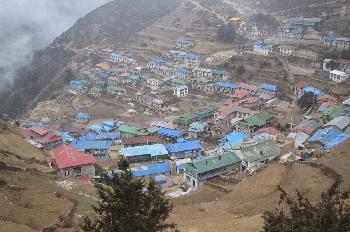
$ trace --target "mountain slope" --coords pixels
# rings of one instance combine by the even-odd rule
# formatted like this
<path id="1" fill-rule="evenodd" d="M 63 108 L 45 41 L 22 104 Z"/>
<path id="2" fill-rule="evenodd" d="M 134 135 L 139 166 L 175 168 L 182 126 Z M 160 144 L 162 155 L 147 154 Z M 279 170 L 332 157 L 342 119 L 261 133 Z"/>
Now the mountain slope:
<path id="1" fill-rule="evenodd" d="M 71 60 L 84 48 L 95 48 L 108 47 L 115 49 L 122 46 L 138 32 L 154 22 L 161 17 L 166 15 L 175 9 L 180 4 L 181 0 L 115 0 L 97 9 L 78 21 L 75 25 L 59 37 L 46 49 L 37 53 L 33 59 L 31 64 L 19 71 L 13 86 L 9 86 L 6 90 L 1 93 L 0 97 L 3 101 L 0 107 L 0 112 L 7 112 L 15 115 L 23 112 L 39 101 L 54 97 L 55 90 L 59 89 L 63 85 L 64 81 L 63 74 Z"/>

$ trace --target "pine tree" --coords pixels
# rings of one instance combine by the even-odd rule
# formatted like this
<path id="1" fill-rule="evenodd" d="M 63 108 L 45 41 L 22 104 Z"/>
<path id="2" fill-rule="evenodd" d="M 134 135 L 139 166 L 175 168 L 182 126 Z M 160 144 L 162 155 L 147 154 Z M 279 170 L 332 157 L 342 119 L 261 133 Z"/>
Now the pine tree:
<path id="1" fill-rule="evenodd" d="M 133 176 L 128 163 L 123 157 L 118 163 L 120 172 L 113 172 L 112 175 L 104 175 L 99 182 L 95 184 L 99 195 L 100 200 L 97 207 L 92 206 L 97 216 L 94 218 L 85 217 L 81 227 L 83 231 L 96 232 L 153 232 L 175 230 L 175 225 L 164 222 L 169 216 L 172 209 L 172 205 L 161 190 L 157 188 L 154 180 L 150 180 L 148 184 L 143 180 Z"/>
<path id="2" fill-rule="evenodd" d="M 350 206 L 346 203 L 347 195 L 340 193 L 338 186 L 333 185 L 328 192 L 322 194 L 321 200 L 318 204 L 313 204 L 299 192 L 297 192 L 297 198 L 294 199 L 287 194 L 284 190 L 280 189 L 281 193 L 280 198 L 280 204 L 284 203 L 286 207 L 272 212 L 265 212 L 263 216 L 264 222 L 263 232 L 268 232 L 342 232 L 346 232 L 350 231 Z"/>

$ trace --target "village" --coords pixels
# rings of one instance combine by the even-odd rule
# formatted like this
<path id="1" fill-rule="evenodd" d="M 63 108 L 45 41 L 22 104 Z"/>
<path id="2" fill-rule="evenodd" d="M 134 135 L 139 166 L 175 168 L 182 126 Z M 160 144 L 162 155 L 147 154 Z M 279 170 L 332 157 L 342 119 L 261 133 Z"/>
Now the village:
<path id="1" fill-rule="evenodd" d="M 178 38 L 173 50 L 166 51 L 161 55 L 152 57 L 146 62 L 131 51 L 113 51 L 108 48 L 95 53 L 102 61 L 92 67 L 87 66 L 79 70 L 79 75 L 67 82 L 60 97 L 73 106 L 76 111 L 73 115 L 65 115 L 59 118 L 53 115 L 39 115 L 16 122 L 18 129 L 28 142 L 41 149 L 48 151 L 47 163 L 63 180 L 87 182 L 99 179 L 101 175 L 118 171 L 117 162 L 121 155 L 130 163 L 134 176 L 147 179 L 151 178 L 173 198 L 189 194 L 205 183 L 212 182 L 218 177 L 230 180 L 238 180 L 247 176 L 270 162 L 289 162 L 312 159 L 316 159 L 350 138 L 350 98 L 339 97 L 331 89 L 321 89 L 312 79 L 300 81 L 289 79 L 288 92 L 274 81 L 266 82 L 254 81 L 254 76 L 238 82 L 233 80 L 229 71 L 222 67 L 212 68 L 209 58 L 191 51 L 197 46 L 195 40 L 184 38 Z M 307 32 L 317 26 L 321 19 L 297 17 L 289 20 L 273 34 L 260 30 L 252 23 L 243 21 L 239 18 L 233 20 L 239 34 L 250 41 L 250 50 L 241 45 L 236 57 L 252 56 L 262 60 L 266 57 L 293 57 L 298 51 L 298 43 L 304 43 Z M 321 81 L 336 85 L 347 84 L 350 72 L 350 60 L 335 60 L 331 58 L 316 62 L 315 69 L 327 77 Z M 350 49 L 350 38 L 326 34 L 318 39 L 325 48 Z M 87 109 L 100 101 L 109 106 L 92 112 Z M 277 45 L 269 40 L 284 42 Z"/>

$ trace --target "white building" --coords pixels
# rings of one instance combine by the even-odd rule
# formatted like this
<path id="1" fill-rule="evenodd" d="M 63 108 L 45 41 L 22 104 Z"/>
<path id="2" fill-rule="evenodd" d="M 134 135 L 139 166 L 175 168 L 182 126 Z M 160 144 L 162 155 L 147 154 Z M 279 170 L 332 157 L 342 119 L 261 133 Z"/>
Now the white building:
<path id="1" fill-rule="evenodd" d="M 349 76 L 349 75 L 345 73 L 338 70 L 332 70 L 334 71 L 330 71 L 330 77 L 329 75 L 330 80 L 332 80 L 334 82 L 339 83 L 343 82 L 350 77 Z"/>
<path id="2" fill-rule="evenodd" d="M 281 54 L 286 56 L 290 56 L 291 55 L 296 51 L 296 47 L 288 45 L 280 45 L 279 48 Z"/>
<path id="3" fill-rule="evenodd" d="M 267 42 L 258 40 L 254 45 L 254 52 L 262 55 L 269 55 L 272 51 L 272 45 L 271 45 L 268 43 Z"/>
<path id="4" fill-rule="evenodd" d="M 175 96 L 182 98 L 180 97 L 184 97 L 188 95 L 189 94 L 188 87 L 186 86 L 178 86 L 174 88 L 174 90 L 173 95 L 177 95 Z"/>

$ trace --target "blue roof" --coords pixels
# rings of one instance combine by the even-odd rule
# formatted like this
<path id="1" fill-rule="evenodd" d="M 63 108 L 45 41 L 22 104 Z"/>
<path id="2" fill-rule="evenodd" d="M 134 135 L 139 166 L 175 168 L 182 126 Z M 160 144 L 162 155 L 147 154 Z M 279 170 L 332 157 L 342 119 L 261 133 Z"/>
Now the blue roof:
<path id="1" fill-rule="evenodd" d="M 159 129 L 158 132 L 159 135 L 172 138 L 178 138 L 182 136 L 182 132 L 181 131 L 167 128 L 163 128 L 163 127 Z"/>
<path id="2" fill-rule="evenodd" d="M 116 140 L 121 138 L 120 133 L 104 133 L 96 135 L 96 140 Z"/>
<path id="3" fill-rule="evenodd" d="M 311 92 L 316 95 L 319 96 L 323 96 L 324 94 L 322 91 L 311 86 L 306 86 L 308 87 L 304 87 L 303 91 L 306 93 L 307 92 Z"/>
<path id="4" fill-rule="evenodd" d="M 69 134 L 71 133 L 67 132 L 62 132 L 60 135 L 63 137 L 63 141 L 66 142 L 73 142 L 74 141 L 74 137 Z"/>
<path id="5" fill-rule="evenodd" d="M 331 35 L 327 35 L 326 37 L 325 35 L 323 39 L 325 39 L 323 40 L 327 42 L 331 42 L 335 41 L 336 38 L 335 37 Z"/>
<path id="6" fill-rule="evenodd" d="M 227 135 L 223 138 L 222 137 L 221 142 L 228 142 L 230 146 L 235 146 L 243 142 L 248 139 L 248 135 L 246 133 L 242 132 L 233 132 Z"/>
<path id="7" fill-rule="evenodd" d="M 192 42 L 192 41 L 184 39 L 181 39 L 176 42 L 178 43 L 191 44 Z"/>
<path id="8" fill-rule="evenodd" d="M 191 141 L 188 141 L 179 143 L 171 144 L 168 145 L 168 149 L 170 153 L 187 152 L 191 152 L 197 150 L 204 148 L 203 147 L 200 142 L 199 140 L 195 140 Z"/>
<path id="9" fill-rule="evenodd" d="M 91 141 L 98 140 L 96 139 L 97 135 L 90 133 L 89 133 L 85 135 L 80 137 L 79 140 L 84 141 Z"/>
<path id="10" fill-rule="evenodd" d="M 197 60 L 201 59 L 202 58 L 198 55 L 191 53 L 187 53 L 185 56 L 186 59 Z"/>
<path id="11" fill-rule="evenodd" d="M 256 46 L 266 49 L 271 49 L 271 45 L 268 43 L 264 41 L 258 40 L 257 42 L 256 40 L 255 46 Z"/>
<path id="12" fill-rule="evenodd" d="M 153 163 L 144 165 L 136 166 L 132 167 L 132 172 L 134 176 L 139 177 L 157 174 L 161 173 L 170 172 L 170 164 L 167 162 L 160 162 L 158 163 Z"/>
<path id="13" fill-rule="evenodd" d="M 136 81 L 140 80 L 140 77 L 136 75 L 133 75 L 129 77 L 129 80 Z"/>
<path id="14" fill-rule="evenodd" d="M 103 130 L 102 126 L 94 124 L 95 125 L 92 125 L 88 128 L 91 130 L 97 132 L 101 132 Z"/>
<path id="15" fill-rule="evenodd" d="M 167 149 L 166 148 L 163 144 L 155 144 L 151 145 L 148 145 L 131 147 L 123 148 L 122 147 L 121 152 L 125 157 L 132 156 L 136 156 L 147 155 L 156 156 L 167 155 L 168 153 Z"/>
<path id="16" fill-rule="evenodd" d="M 103 125 L 113 127 L 117 127 L 121 124 L 119 122 L 113 121 L 108 121 L 108 120 L 104 122 Z"/>
<path id="17" fill-rule="evenodd" d="M 262 84 L 260 87 L 261 90 L 273 91 L 274 93 L 277 89 L 277 86 L 268 84 Z"/>
<path id="18" fill-rule="evenodd" d="M 326 127 L 328 128 L 323 128 L 318 130 L 310 137 L 308 141 L 311 142 L 319 142 L 324 145 L 324 146 L 323 150 L 327 151 L 331 149 L 333 147 L 350 138 L 347 135 L 338 130 L 333 127 Z"/>
<path id="19" fill-rule="evenodd" d="M 109 73 L 104 71 L 99 71 L 96 73 L 97 77 L 98 77 L 102 79 L 107 79 L 109 77 Z"/>
<path id="20" fill-rule="evenodd" d="M 161 57 L 156 57 L 153 61 L 154 63 L 158 65 L 162 65 L 166 64 L 166 61 Z"/>
<path id="21" fill-rule="evenodd" d="M 166 176 L 164 175 L 158 175 L 154 177 L 154 179 L 156 183 L 165 182 L 166 180 Z"/>
<path id="22" fill-rule="evenodd" d="M 207 123 L 203 122 L 196 122 L 192 123 L 189 127 L 188 131 L 190 132 L 194 132 L 197 133 L 202 132 L 205 127 L 206 127 Z"/>
<path id="23" fill-rule="evenodd" d="M 77 140 L 79 141 L 74 141 L 71 145 L 75 147 L 80 150 L 89 150 L 93 149 L 104 150 L 108 150 L 112 144 L 112 142 L 108 141 L 95 140 L 93 141 L 87 141 Z"/>
<path id="24" fill-rule="evenodd" d="M 81 120 L 86 120 L 90 119 L 90 115 L 86 113 L 83 113 L 79 112 L 75 117 L 76 119 Z"/>
<path id="25" fill-rule="evenodd" d="M 220 87 L 233 89 L 237 89 L 238 87 L 237 85 L 233 83 L 223 82 L 218 82 L 213 85 Z"/>
<path id="26" fill-rule="evenodd" d="M 189 71 L 187 69 L 183 68 L 176 68 L 176 72 L 185 73 L 189 73 Z"/>

